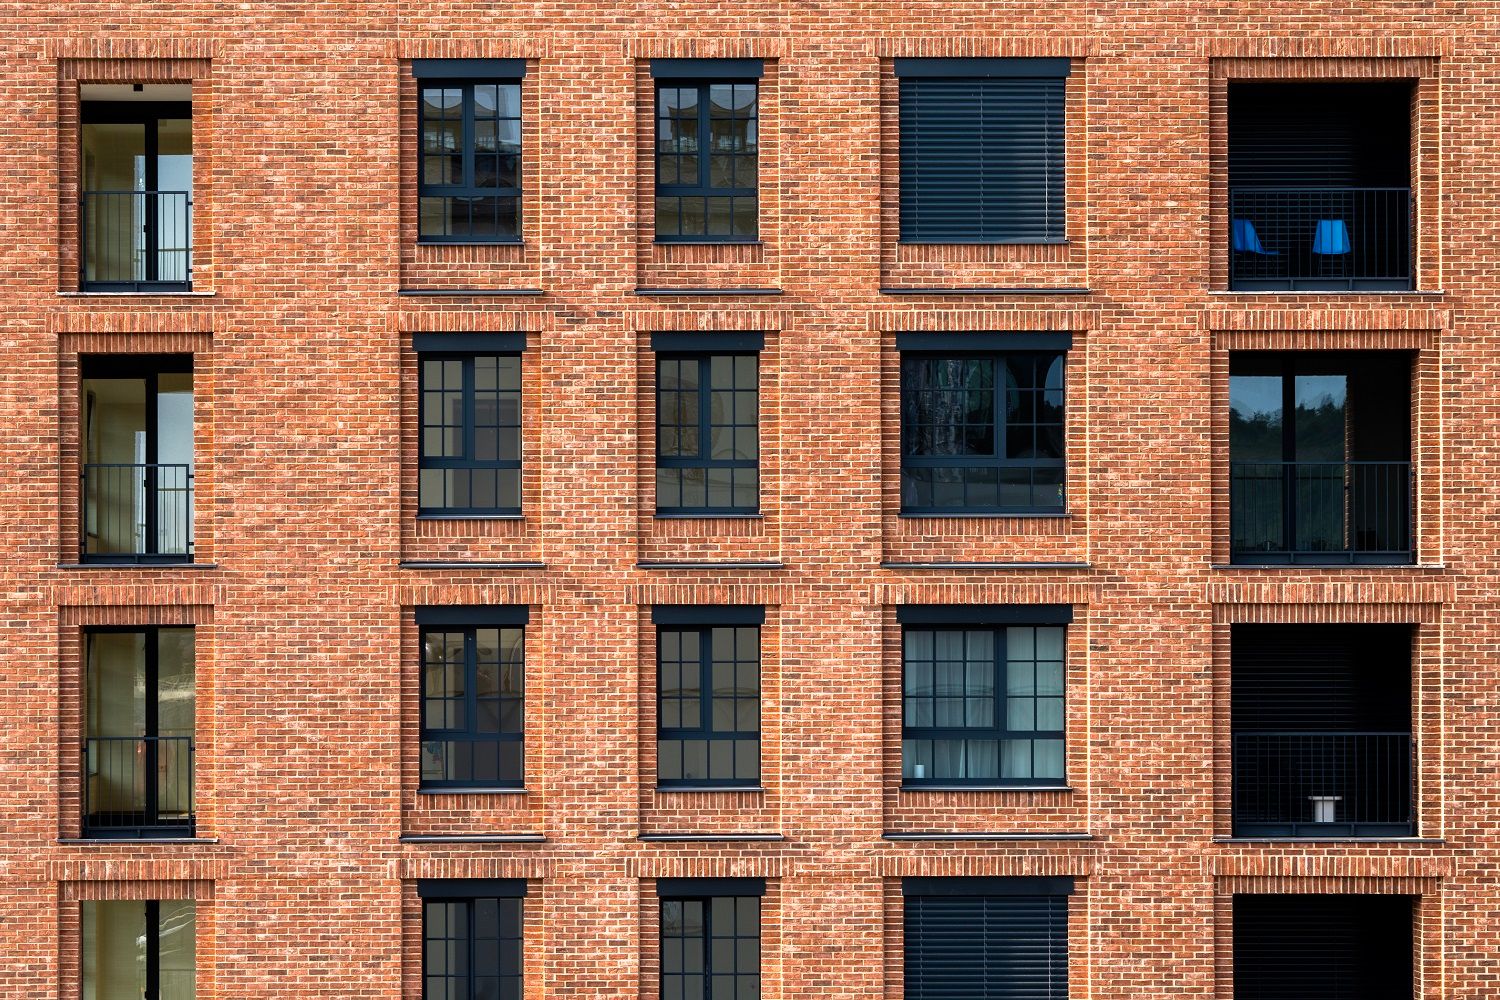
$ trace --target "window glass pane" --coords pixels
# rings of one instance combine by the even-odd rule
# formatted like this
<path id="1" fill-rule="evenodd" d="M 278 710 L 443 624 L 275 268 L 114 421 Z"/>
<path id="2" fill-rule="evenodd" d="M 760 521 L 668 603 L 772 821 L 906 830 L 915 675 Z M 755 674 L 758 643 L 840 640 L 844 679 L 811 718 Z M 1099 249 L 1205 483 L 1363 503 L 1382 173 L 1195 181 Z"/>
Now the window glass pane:
<path id="1" fill-rule="evenodd" d="M 1034 740 L 1034 777 L 1040 779 L 1052 779 L 1060 782 L 1065 780 L 1064 741 L 1055 739 Z"/>
<path id="2" fill-rule="evenodd" d="M 683 236 L 706 236 L 706 199 L 701 197 L 686 197 L 681 200 L 682 209 L 681 222 L 681 231 Z M 690 167 L 695 173 L 697 169 L 697 158 L 684 158 L 684 168 Z"/>
<path id="3" fill-rule="evenodd" d="M 760 774 L 759 764 L 760 742 L 756 740 L 738 740 L 734 742 L 735 752 L 735 769 L 733 777 L 737 780 L 748 782 L 755 782 L 759 780 Z"/>
<path id="4" fill-rule="evenodd" d="M 1061 355 L 1030 353 L 1006 357 L 939 357 L 911 354 L 902 360 L 902 489 L 904 506 L 911 509 L 957 510 L 1060 509 L 1063 499 L 1062 481 L 1065 430 L 1061 410 Z M 1050 408 L 1044 402 L 1043 380 L 1056 380 L 1056 406 Z M 997 401 L 995 380 L 997 375 L 1005 380 Z M 960 465 L 953 458 L 969 459 Z"/>
<path id="5" fill-rule="evenodd" d="M 688 780 L 697 779 L 701 780 L 710 778 L 708 767 L 708 742 L 704 740 L 686 740 L 683 744 L 683 779 Z"/>
<path id="6" fill-rule="evenodd" d="M 83 992 L 85 1000 L 139 1000 L 146 990 L 146 906 L 142 901 L 86 901 L 81 904 L 82 928 Z"/>

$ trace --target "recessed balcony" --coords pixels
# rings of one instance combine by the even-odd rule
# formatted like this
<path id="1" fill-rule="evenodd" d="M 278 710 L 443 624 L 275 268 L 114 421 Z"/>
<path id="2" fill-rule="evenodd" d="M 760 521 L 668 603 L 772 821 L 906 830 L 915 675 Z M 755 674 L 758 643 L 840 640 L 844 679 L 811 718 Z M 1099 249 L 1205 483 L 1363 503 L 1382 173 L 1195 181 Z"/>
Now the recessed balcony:
<path id="1" fill-rule="evenodd" d="M 1232 634 L 1231 727 L 1233 830 L 1236 837 L 1407 837 L 1415 835 L 1414 791 L 1415 753 L 1411 719 L 1411 628 L 1403 625 L 1235 625 Z"/>
<path id="2" fill-rule="evenodd" d="M 1413 288 L 1414 217 L 1411 184 L 1412 85 L 1408 82 L 1235 82 L 1229 87 L 1229 279 L 1233 291 L 1401 291 Z"/>
<path id="3" fill-rule="evenodd" d="M 1230 357 L 1229 471 L 1230 559 L 1242 564 L 1407 564 L 1414 559 L 1414 475 L 1411 460 L 1411 358 L 1398 352 L 1237 352 Z"/>

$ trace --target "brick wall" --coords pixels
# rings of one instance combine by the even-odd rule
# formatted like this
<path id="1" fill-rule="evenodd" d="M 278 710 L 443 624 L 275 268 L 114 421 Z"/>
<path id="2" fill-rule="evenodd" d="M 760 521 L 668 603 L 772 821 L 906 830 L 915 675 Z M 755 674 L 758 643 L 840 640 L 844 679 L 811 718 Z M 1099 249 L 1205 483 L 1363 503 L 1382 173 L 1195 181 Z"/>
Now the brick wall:
<path id="1" fill-rule="evenodd" d="M 899 997 L 902 876 L 1072 874 L 1070 986 L 1074 998 L 1229 997 L 1231 893 L 1329 891 L 1416 894 L 1421 1000 L 1478 1000 L 1497 991 L 1500 824 L 1496 600 L 1500 579 L 1499 289 L 1494 278 L 1500 5 L 1315 1 L 1297 6 L 853 1 L 836 5 L 539 3 L 59 3 L 0 9 L 0 136 L 0 469 L 0 633 L 0 994 L 22 1000 L 77 997 L 80 899 L 197 898 L 202 999 L 419 997 L 418 878 L 527 878 L 527 998 L 654 996 L 654 879 L 699 875 L 767 878 L 765 997 Z M 1231 622 L 1412 622 L 1421 839 L 1381 843 L 1230 843 L 1227 800 L 1227 641 Z M 1412 354 L 1418 565 L 1386 568 L 1227 568 L 1227 352 L 1268 348 L 1394 349 Z M 1413 176 L 1419 222 L 1416 292 L 1368 294 L 1227 292 L 1227 80 L 1413 78 Z M 1067 56 L 1067 246 L 915 249 L 895 243 L 894 57 Z M 1068 603 L 1068 791 L 977 793 L 899 791 L 899 603 Z M 1068 518 L 958 520 L 898 517 L 897 332 L 1068 331 Z M 122 622 L 198 624 L 199 838 L 194 844 L 77 843 L 81 629 Z M 199 567 L 78 567 L 78 355 L 170 351 L 194 354 Z M 196 290 L 184 296 L 96 296 L 77 293 L 78 83 L 192 82 L 194 107 Z M 652 603 L 764 604 L 764 792 L 658 793 L 654 788 Z M 663 248 L 651 242 L 650 58 L 763 58 L 760 246 Z M 416 606 L 527 604 L 527 786 L 523 795 L 418 795 Z M 652 331 L 762 331 L 763 515 L 758 521 L 652 519 Z M 415 244 L 415 58 L 525 58 L 523 248 L 431 248 Z M 416 522 L 415 332 L 523 332 L 524 514 L 518 521 Z M 541 835 L 524 844 L 475 841 L 493 834 Z M 1023 289 L 948 295 L 934 286 Z"/>

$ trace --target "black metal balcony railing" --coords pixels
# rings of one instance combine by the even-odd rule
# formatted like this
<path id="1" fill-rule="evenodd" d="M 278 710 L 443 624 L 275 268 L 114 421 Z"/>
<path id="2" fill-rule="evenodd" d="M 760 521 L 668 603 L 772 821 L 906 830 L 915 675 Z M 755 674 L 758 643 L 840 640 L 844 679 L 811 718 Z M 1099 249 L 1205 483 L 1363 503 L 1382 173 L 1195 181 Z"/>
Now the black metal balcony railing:
<path id="1" fill-rule="evenodd" d="M 191 192 L 180 191 L 89 191 L 82 193 L 80 209 L 80 230 L 82 242 L 82 286 L 89 290 L 142 291 L 188 290 L 191 286 L 192 215 Z"/>
<path id="2" fill-rule="evenodd" d="M 1233 736 L 1232 803 L 1234 830 L 1236 836 L 1408 836 L 1414 834 L 1413 747 L 1410 732 L 1327 732 L 1241 731 Z"/>
<path id="3" fill-rule="evenodd" d="M 1230 190 L 1230 288 L 1242 290 L 1403 290 L 1412 288 L 1413 230 L 1410 188 L 1238 187 Z"/>
<path id="4" fill-rule="evenodd" d="M 1406 563 L 1412 560 L 1412 476 L 1409 462 L 1230 462 L 1231 553 L 1233 561 L 1249 563 Z"/>
<path id="5" fill-rule="evenodd" d="M 195 825 L 194 802 L 194 745 L 191 737 L 105 737 L 87 739 L 84 748 L 84 835 L 94 837 L 146 837 L 154 835 L 192 836 Z"/>
<path id="6" fill-rule="evenodd" d="M 91 562 L 152 562 L 191 561 L 193 553 L 193 471 L 187 464 L 107 464 L 85 464 L 82 475 L 82 503 L 81 560 Z"/>

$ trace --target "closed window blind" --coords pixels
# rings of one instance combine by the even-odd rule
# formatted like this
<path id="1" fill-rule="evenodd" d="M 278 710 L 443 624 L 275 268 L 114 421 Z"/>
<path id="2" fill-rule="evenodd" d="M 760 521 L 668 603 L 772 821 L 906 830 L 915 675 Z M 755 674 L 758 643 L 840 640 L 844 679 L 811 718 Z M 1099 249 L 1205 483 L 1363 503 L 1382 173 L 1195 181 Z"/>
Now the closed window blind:
<path id="1" fill-rule="evenodd" d="M 994 896 L 908 895 L 905 899 L 905 1000 L 1066 1000 L 1067 994 L 1067 897 L 1063 895 L 1012 895 Z"/>
<path id="2" fill-rule="evenodd" d="M 1064 78 L 941 78 L 913 77 L 900 80 L 900 239 L 911 242 L 1016 243 L 1059 241 L 1065 237 L 1064 200 Z"/>

